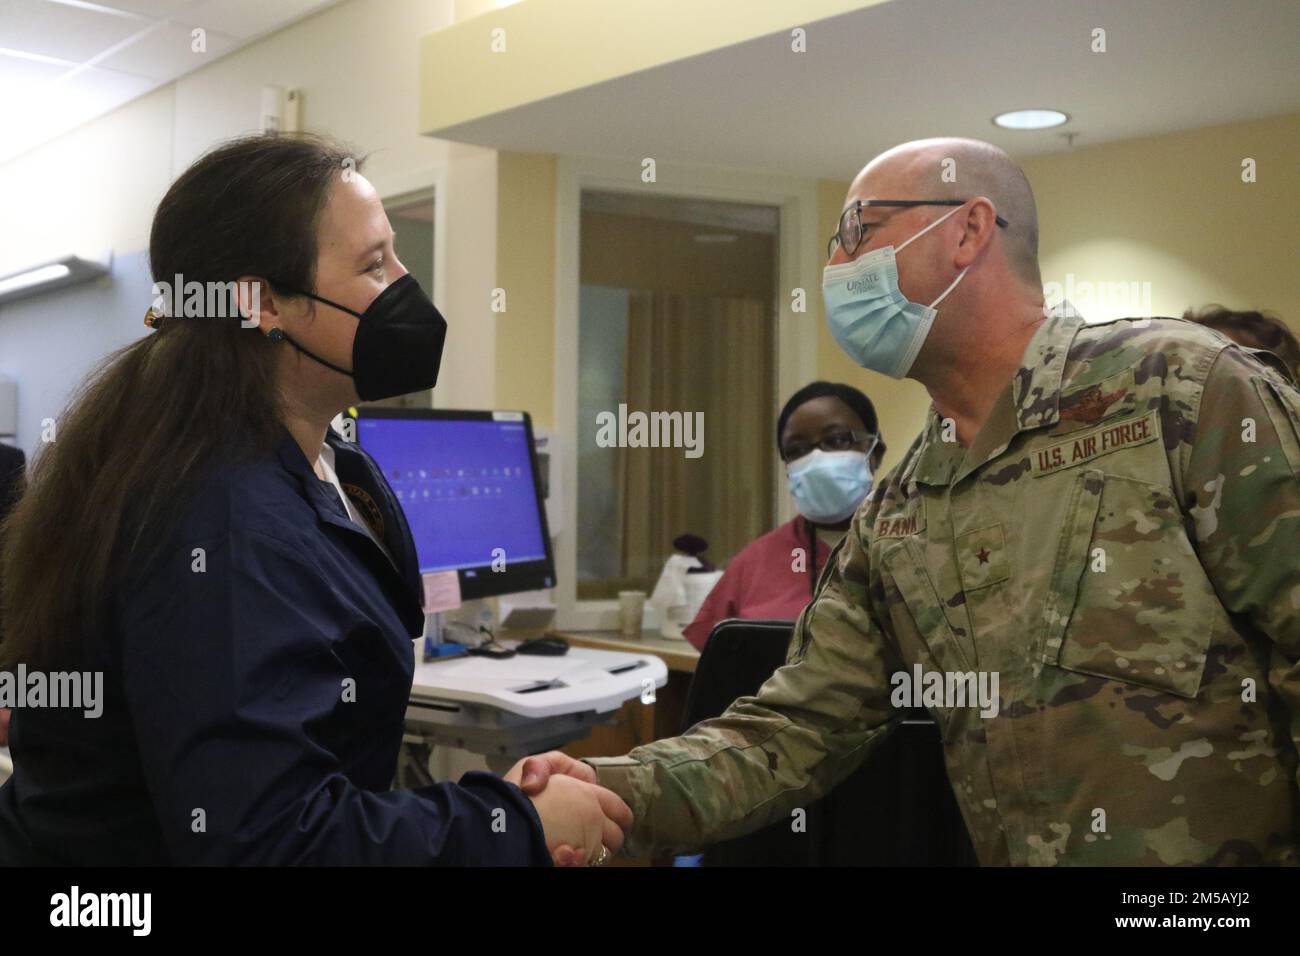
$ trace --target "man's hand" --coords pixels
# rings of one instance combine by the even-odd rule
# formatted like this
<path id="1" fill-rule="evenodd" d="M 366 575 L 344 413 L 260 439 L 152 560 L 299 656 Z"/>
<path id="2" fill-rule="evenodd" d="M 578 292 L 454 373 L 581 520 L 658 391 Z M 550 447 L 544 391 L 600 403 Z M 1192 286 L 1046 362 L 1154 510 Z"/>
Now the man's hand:
<path id="1" fill-rule="evenodd" d="M 515 764 L 504 778 L 517 785 L 530 797 L 538 795 L 546 786 L 547 781 L 552 774 L 564 774 L 592 784 L 598 783 L 595 769 L 586 764 L 559 751 L 552 751 L 544 754 L 527 757 Z"/>
<path id="2" fill-rule="evenodd" d="M 572 778 L 587 784 L 596 785 L 597 775 L 593 767 L 558 751 L 552 751 L 544 754 L 527 757 L 520 761 L 505 775 L 505 779 L 519 786 L 534 802 L 540 814 L 542 809 L 536 796 L 545 790 L 552 775 L 565 778 Z M 624 833 L 632 826 L 633 814 L 622 800 L 610 791 L 595 786 L 595 789 L 607 795 L 605 800 L 609 808 L 616 816 L 607 816 L 621 827 L 616 844 L 602 837 L 600 844 L 593 846 L 587 836 L 578 843 L 552 841 L 551 828 L 542 819 L 554 863 L 558 866 L 584 866 L 589 858 L 599 854 L 599 846 L 603 845 L 612 853 L 617 853 L 622 844 Z M 567 782 L 561 786 L 567 788 Z"/>

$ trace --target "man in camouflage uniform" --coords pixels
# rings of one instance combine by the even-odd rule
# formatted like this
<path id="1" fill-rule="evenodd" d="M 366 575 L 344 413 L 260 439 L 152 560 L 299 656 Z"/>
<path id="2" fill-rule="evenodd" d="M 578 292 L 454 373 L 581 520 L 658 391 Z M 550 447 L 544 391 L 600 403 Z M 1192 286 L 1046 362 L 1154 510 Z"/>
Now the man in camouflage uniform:
<path id="1" fill-rule="evenodd" d="M 997 673 L 1000 700 L 994 717 L 948 699 L 925 701 L 943 733 L 948 774 L 982 864 L 1296 864 L 1300 717 L 1300 395 L 1278 362 L 1179 319 L 1127 319 L 1090 326 L 1068 313 L 1043 315 L 1032 192 L 1004 153 L 973 140 L 909 143 L 875 159 L 855 180 L 848 199 L 931 198 L 942 161 L 956 157 L 956 183 L 938 196 L 969 199 L 952 217 L 898 257 L 901 289 L 912 302 L 930 302 L 961 268 L 975 266 L 942 308 L 910 371 L 935 399 L 923 432 L 862 506 L 797 623 L 786 663 L 757 693 L 682 735 L 574 769 L 622 795 L 637 817 L 624 851 L 635 855 L 696 849 L 786 819 L 855 770 L 902 717 L 890 699 L 902 673 Z M 938 216 L 917 206 L 861 210 L 866 234 L 856 254 L 904 240 Z M 851 260 L 841 247 L 831 263 Z"/>

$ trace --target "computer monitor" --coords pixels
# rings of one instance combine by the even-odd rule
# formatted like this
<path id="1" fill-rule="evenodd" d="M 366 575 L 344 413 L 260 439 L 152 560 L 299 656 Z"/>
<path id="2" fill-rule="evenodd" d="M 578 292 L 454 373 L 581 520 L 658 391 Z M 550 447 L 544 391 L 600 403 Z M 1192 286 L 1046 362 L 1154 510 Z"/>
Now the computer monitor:
<path id="1" fill-rule="evenodd" d="M 376 408 L 358 408 L 357 441 L 375 460 L 397 496 L 411 529 L 422 573 L 456 570 L 463 600 L 549 588 L 555 585 L 554 564 L 529 414 L 525 412 Z"/>

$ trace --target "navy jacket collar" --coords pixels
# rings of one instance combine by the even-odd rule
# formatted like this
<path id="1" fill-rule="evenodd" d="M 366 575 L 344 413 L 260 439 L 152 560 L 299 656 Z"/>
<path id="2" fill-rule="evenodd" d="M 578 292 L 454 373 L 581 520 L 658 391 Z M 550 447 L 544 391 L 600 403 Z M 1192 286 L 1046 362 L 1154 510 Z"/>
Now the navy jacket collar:
<path id="1" fill-rule="evenodd" d="M 350 520 L 333 487 L 317 477 L 298 443 L 286 428 L 276 452 L 284 469 L 296 478 L 304 496 L 322 522 L 346 531 L 348 543 L 382 582 L 386 580 L 394 585 L 393 592 L 399 595 L 397 609 L 413 638 L 423 632 L 424 623 L 422 600 L 423 589 L 416 550 L 404 513 L 373 458 L 355 443 L 346 441 L 331 428 L 326 432 L 326 441 L 335 452 L 335 470 L 341 484 L 357 508 L 366 514 L 376 528 L 389 554 L 378 548 L 368 535 Z"/>

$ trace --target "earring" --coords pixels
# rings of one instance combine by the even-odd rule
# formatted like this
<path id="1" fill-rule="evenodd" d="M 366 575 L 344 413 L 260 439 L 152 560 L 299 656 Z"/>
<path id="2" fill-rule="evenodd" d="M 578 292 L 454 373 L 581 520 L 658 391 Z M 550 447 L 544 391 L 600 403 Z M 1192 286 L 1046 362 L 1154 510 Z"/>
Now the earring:
<path id="1" fill-rule="evenodd" d="M 279 342 L 285 340 L 285 335 L 279 327 L 272 327 L 268 333 L 268 339 L 273 342 Z"/>

